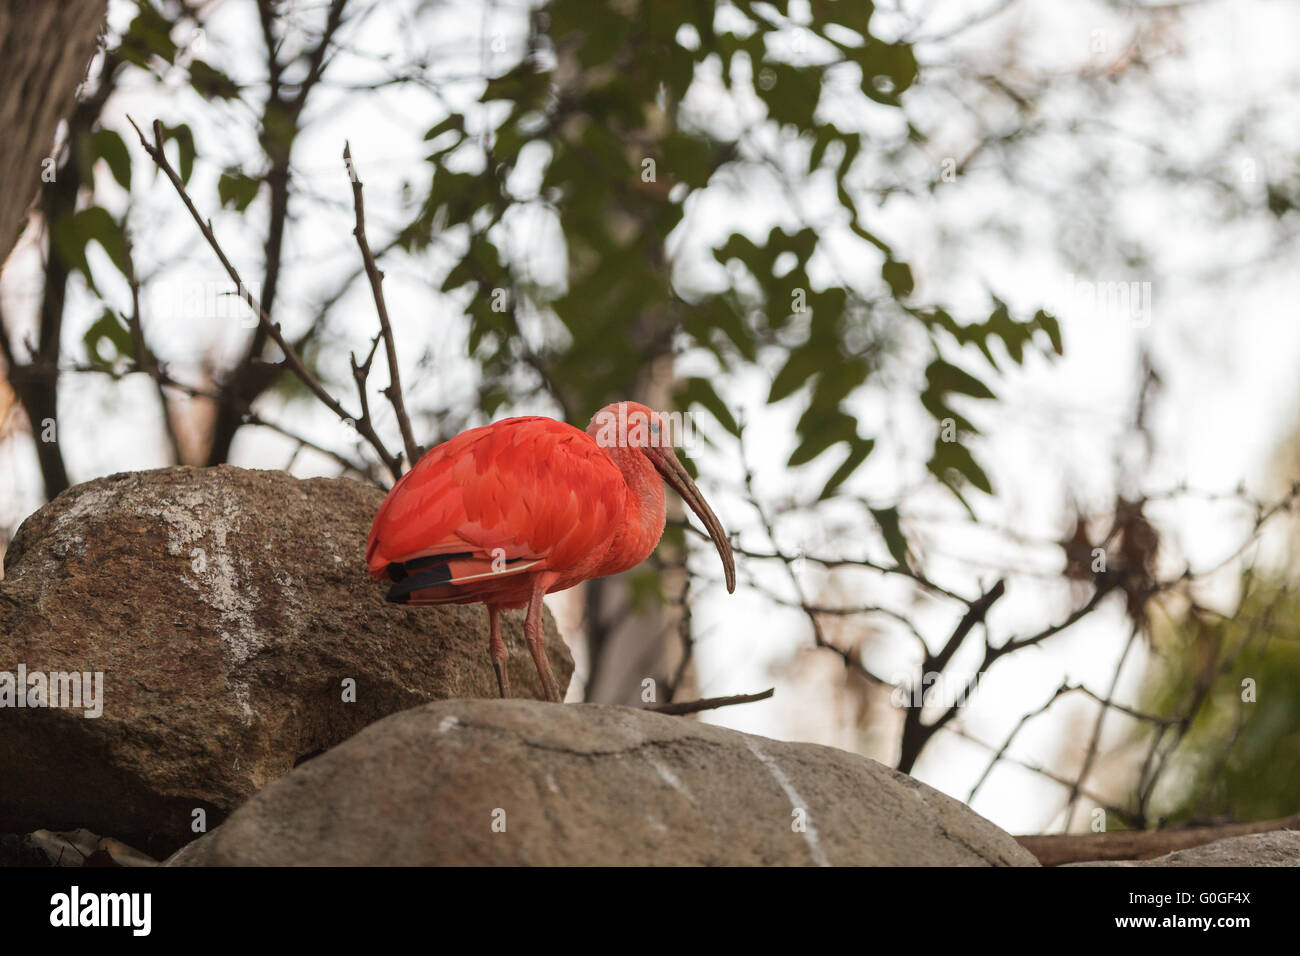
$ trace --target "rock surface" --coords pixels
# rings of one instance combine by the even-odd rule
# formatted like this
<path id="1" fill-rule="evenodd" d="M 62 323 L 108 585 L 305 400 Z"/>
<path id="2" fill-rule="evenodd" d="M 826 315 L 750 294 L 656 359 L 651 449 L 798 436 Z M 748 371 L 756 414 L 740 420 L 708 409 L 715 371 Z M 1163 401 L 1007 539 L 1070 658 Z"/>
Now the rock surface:
<path id="1" fill-rule="evenodd" d="M 382 586 L 364 574 L 364 541 L 383 492 L 348 479 L 298 480 L 280 472 L 251 471 L 224 466 L 120 474 L 72 487 L 25 521 L 8 550 L 0 592 L 0 670 L 103 672 L 102 716 L 91 720 L 75 709 L 0 709 L 0 833 L 90 828 L 162 857 L 193 837 L 192 814 L 203 809 L 208 829 L 260 788 L 383 716 L 435 699 L 497 695 L 482 607 L 409 608 L 385 602 Z M 518 696 L 543 696 L 517 613 L 503 617 L 512 689 Z M 546 624 L 552 666 L 564 687 L 572 673 L 573 663 L 548 614 Z M 343 700 L 347 680 L 355 681 L 355 703 Z"/>
<path id="2" fill-rule="evenodd" d="M 1038 865 L 1013 838 L 957 801 L 867 758 L 823 746 L 775 741 L 697 722 L 623 707 L 548 704 L 530 701 L 457 700 L 431 703 L 386 718 L 266 788 L 211 832 L 173 855 L 167 865 L 592 865 L 717 864 L 740 865 Z"/>
<path id="3" fill-rule="evenodd" d="M 1300 866 L 1300 831 L 1282 830 L 1227 838 L 1200 846 L 1177 851 L 1148 860 L 1100 861 L 1067 864 L 1073 866 L 1176 867 L 1251 867 Z"/>

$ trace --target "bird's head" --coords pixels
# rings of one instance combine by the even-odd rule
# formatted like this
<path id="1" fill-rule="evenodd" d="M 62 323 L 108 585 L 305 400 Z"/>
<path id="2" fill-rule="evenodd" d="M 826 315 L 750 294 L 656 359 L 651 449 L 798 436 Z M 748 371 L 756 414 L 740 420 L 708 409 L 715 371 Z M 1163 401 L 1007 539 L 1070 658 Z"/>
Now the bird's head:
<path id="1" fill-rule="evenodd" d="M 677 457 L 675 450 L 676 434 L 668 421 L 645 405 L 628 401 L 609 404 L 594 415 L 586 431 L 603 448 L 633 448 L 645 455 L 663 479 L 695 513 L 705 527 L 721 558 L 728 592 L 735 592 L 734 555 L 722 525 Z"/>

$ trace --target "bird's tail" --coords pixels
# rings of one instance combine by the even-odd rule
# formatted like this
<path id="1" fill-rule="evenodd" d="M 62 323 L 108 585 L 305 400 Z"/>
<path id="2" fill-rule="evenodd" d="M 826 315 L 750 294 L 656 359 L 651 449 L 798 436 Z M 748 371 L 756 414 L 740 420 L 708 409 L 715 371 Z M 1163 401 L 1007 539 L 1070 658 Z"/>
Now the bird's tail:
<path id="1" fill-rule="evenodd" d="M 387 576 L 396 583 L 388 591 L 387 600 L 395 603 L 414 604 L 454 603 L 481 600 L 484 595 L 495 590 L 498 583 L 505 584 L 505 580 L 538 564 L 541 559 L 526 557 L 509 559 L 483 556 L 470 551 L 451 554 L 431 555 L 388 564 L 386 570 Z"/>

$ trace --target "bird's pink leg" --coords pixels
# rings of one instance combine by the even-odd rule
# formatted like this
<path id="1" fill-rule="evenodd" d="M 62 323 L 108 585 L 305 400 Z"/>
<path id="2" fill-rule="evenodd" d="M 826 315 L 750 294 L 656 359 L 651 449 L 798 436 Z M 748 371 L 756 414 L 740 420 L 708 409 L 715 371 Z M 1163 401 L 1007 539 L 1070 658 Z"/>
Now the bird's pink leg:
<path id="1" fill-rule="evenodd" d="M 525 621 L 525 632 L 528 645 L 538 671 L 546 698 L 553 702 L 561 702 L 563 698 L 557 681 L 552 671 L 546 653 L 542 622 L 543 598 L 547 590 L 557 577 L 552 574 L 543 574 L 535 578 Z"/>
<path id="2" fill-rule="evenodd" d="M 488 605 L 490 637 L 490 651 L 498 682 L 500 697 L 504 699 L 510 697 L 509 682 L 507 669 L 509 652 L 500 633 L 499 622 L 499 607 Z"/>

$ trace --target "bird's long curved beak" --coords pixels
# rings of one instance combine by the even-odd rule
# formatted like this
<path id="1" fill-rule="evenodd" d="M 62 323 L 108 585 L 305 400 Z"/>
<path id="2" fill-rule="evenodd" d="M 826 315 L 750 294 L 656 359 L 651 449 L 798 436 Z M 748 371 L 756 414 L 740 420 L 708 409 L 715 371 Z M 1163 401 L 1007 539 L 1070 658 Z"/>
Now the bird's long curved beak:
<path id="1" fill-rule="evenodd" d="M 645 449 L 647 455 L 663 478 L 701 520 L 716 548 L 722 561 L 727 589 L 730 594 L 735 591 L 735 573 L 734 556 L 725 531 L 719 520 L 709 506 L 670 446 L 652 446 Z"/>

